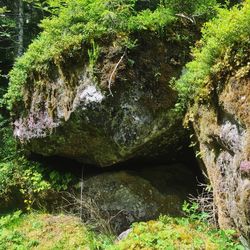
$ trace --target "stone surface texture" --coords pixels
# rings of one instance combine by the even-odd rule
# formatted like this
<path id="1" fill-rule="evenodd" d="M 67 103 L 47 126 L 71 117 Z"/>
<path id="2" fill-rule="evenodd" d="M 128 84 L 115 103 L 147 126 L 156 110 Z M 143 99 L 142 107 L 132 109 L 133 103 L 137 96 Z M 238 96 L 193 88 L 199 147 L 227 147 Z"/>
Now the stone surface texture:
<path id="1" fill-rule="evenodd" d="M 112 171 L 90 177 L 84 180 L 83 185 L 84 207 L 88 215 L 91 207 L 98 211 L 96 213 L 101 214 L 103 218 L 112 218 L 111 222 L 116 232 L 120 233 L 130 227 L 133 222 L 142 221 L 146 221 L 157 218 L 161 214 L 166 214 L 174 216 L 178 216 L 182 215 L 182 203 L 188 198 L 189 194 L 196 194 L 196 176 L 190 172 L 189 168 L 181 164 L 170 165 L 150 166 L 135 171 L 129 170 Z M 94 215 L 90 213 L 90 217 Z"/>
<path id="2" fill-rule="evenodd" d="M 15 135 L 30 151 L 47 156 L 61 156 L 71 158 L 86 163 L 102 166 L 108 166 L 134 157 L 155 156 L 166 153 L 174 152 L 174 148 L 178 146 L 183 139 L 184 131 L 181 124 L 181 118 L 173 111 L 178 95 L 169 87 L 169 82 L 172 77 L 177 77 L 181 72 L 182 67 L 187 60 L 188 54 L 188 44 L 175 42 L 169 43 L 165 39 L 160 39 L 151 34 L 145 34 L 138 37 L 138 46 L 131 50 L 125 50 L 110 41 L 100 47 L 100 54 L 94 66 L 88 63 L 88 52 L 86 48 L 75 53 L 65 55 L 59 62 L 54 62 L 44 75 L 33 71 L 24 90 L 25 109 L 20 108 L 20 112 L 16 111 L 15 116 Z"/>
<path id="3" fill-rule="evenodd" d="M 234 76 L 227 77 L 222 86 L 218 87 L 220 83 L 215 83 L 216 86 L 210 96 L 210 100 L 199 104 L 195 113 L 189 115 L 198 141 L 203 162 L 207 171 L 209 179 L 213 188 L 214 202 L 217 207 L 219 224 L 222 228 L 237 228 L 244 235 L 246 239 L 250 239 L 250 79 L 245 73 L 242 78 L 240 73 L 247 68 L 243 68 L 237 72 Z"/>

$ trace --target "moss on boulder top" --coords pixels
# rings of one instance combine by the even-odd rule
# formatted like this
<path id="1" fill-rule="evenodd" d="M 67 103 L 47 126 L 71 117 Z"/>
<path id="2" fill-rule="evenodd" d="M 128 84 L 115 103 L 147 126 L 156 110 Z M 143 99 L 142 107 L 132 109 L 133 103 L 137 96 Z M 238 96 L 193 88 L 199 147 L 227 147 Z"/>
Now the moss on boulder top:
<path id="1" fill-rule="evenodd" d="M 46 74 L 51 65 L 56 64 L 65 58 L 65 55 L 70 56 L 83 47 L 86 47 L 94 41 L 99 41 L 105 37 L 116 37 L 116 43 L 124 47 L 132 48 L 137 42 L 132 34 L 147 30 L 160 35 L 165 33 L 167 28 L 173 25 L 177 19 L 176 13 L 183 12 L 193 15 L 197 15 L 203 20 L 214 15 L 217 4 L 215 0 L 206 0 L 208 1 L 197 0 L 190 2 L 177 1 L 151 0 L 84 0 L 64 0 L 62 4 L 55 6 L 54 13 L 52 17 L 44 19 L 40 25 L 43 31 L 33 42 L 29 47 L 27 51 L 16 63 L 14 68 L 10 74 L 10 87 L 6 98 L 9 109 L 16 110 L 24 102 L 23 97 L 23 88 L 29 84 L 29 79 L 38 71 L 41 75 Z M 88 61 L 92 59 L 87 56 L 84 60 Z M 175 34 L 180 37 L 180 34 Z M 182 38 L 187 39 L 187 37 Z"/>

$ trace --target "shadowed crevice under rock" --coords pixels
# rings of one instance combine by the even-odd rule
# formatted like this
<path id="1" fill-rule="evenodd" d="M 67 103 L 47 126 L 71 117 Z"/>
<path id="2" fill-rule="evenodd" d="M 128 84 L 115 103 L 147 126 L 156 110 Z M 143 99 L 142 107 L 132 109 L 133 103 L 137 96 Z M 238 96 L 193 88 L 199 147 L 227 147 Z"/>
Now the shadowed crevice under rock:
<path id="1" fill-rule="evenodd" d="M 95 215 L 99 213 L 103 218 L 108 219 L 112 218 L 110 223 L 117 234 L 130 227 L 131 224 L 138 221 L 146 221 L 158 218 L 159 214 L 174 216 L 182 216 L 181 210 L 184 200 L 187 200 L 190 194 L 196 195 L 198 191 L 197 184 L 197 176 L 191 172 L 189 168 L 181 164 L 174 165 L 146 166 L 135 171 L 129 170 L 111 171 L 85 178 L 83 182 L 83 197 L 84 219 L 93 223 Z M 80 189 L 78 193 L 80 198 Z"/>
<path id="2" fill-rule="evenodd" d="M 33 155 L 33 159 L 39 160 L 43 164 L 48 166 L 52 169 L 66 173 L 70 172 L 75 176 L 76 182 L 69 189 L 69 193 L 64 193 L 63 195 L 69 203 L 62 199 L 61 194 L 57 197 L 57 194 L 49 193 L 43 200 L 41 204 L 49 210 L 55 211 L 63 209 L 79 216 L 80 212 L 81 183 L 79 181 L 82 176 L 82 169 L 84 178 L 82 195 L 83 199 L 83 218 L 98 230 L 100 220 L 93 213 L 99 214 L 102 219 L 109 219 L 115 216 L 111 221 L 111 225 L 117 234 L 128 228 L 133 222 L 140 221 L 145 221 L 158 218 L 159 214 L 165 214 L 173 216 L 178 216 L 182 215 L 181 208 L 184 200 L 187 200 L 190 194 L 196 196 L 200 190 L 198 183 L 203 181 L 201 172 L 199 168 L 193 152 L 190 148 L 184 148 L 177 158 L 181 163 L 165 163 L 167 158 L 154 162 L 150 162 L 135 160 L 131 160 L 111 167 L 103 168 L 85 165 L 69 159 L 54 157 L 45 158 L 38 155 Z"/>

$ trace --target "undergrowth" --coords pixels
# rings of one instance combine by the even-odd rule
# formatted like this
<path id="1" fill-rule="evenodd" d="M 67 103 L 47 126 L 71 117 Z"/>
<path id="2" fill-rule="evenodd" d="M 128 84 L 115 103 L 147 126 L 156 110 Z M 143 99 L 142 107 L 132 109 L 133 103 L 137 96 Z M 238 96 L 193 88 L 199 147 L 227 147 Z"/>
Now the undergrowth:
<path id="1" fill-rule="evenodd" d="M 194 221 L 184 218 L 171 218 L 163 215 L 158 221 L 154 221 L 135 223 L 132 228 L 132 233 L 123 241 L 122 241 L 116 246 L 110 249 L 124 250 L 135 249 L 160 249 L 164 250 L 187 249 L 205 249 L 209 250 L 216 249 L 224 250 L 245 249 L 233 240 L 235 232 L 231 230 L 227 230 L 223 231 L 214 229 L 203 223 Z"/>
<path id="2" fill-rule="evenodd" d="M 40 195 L 45 195 L 46 192 L 58 192 L 67 190 L 69 185 L 73 181 L 73 176 L 69 173 L 60 173 L 45 166 L 42 166 L 40 163 L 29 160 L 25 157 L 23 150 L 19 149 L 15 139 L 13 137 L 13 132 L 8 120 L 2 118 L 2 123 L 0 120 L 0 140 L 1 142 L 0 149 L 0 209 L 2 210 L 10 208 L 13 206 L 16 208 L 21 207 L 28 210 L 38 201 Z"/>
<path id="3" fill-rule="evenodd" d="M 0 217 L 0 249 L 63 249 L 118 250 L 131 250 L 140 249 L 155 250 L 159 249 L 166 250 L 184 249 L 229 250 L 241 250 L 245 249 L 236 241 L 237 236 L 233 230 L 218 230 L 211 227 L 205 223 L 193 218 L 171 218 L 167 216 L 161 216 L 158 220 L 133 224 L 131 233 L 124 239 L 118 242 L 115 241 L 115 236 L 111 235 L 97 234 L 91 231 L 75 217 L 63 215 L 52 215 L 41 213 L 35 213 L 23 214 L 19 211 L 14 213 Z"/>

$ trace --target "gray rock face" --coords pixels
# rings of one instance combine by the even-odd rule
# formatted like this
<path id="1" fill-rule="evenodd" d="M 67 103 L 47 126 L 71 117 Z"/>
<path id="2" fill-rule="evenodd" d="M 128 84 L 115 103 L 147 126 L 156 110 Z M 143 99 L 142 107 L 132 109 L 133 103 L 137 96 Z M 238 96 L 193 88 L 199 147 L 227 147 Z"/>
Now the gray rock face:
<path id="1" fill-rule="evenodd" d="M 146 168 L 138 171 L 127 171 L 109 172 L 88 178 L 83 182 L 83 196 L 85 212 L 89 215 L 92 222 L 94 217 L 99 214 L 108 219 L 112 218 L 111 223 L 117 233 L 119 233 L 128 228 L 133 222 L 140 221 L 145 221 L 156 218 L 161 214 L 166 214 L 174 216 L 181 215 L 181 208 L 184 201 L 190 193 L 195 193 L 196 181 L 195 177 L 185 165 L 171 165 L 169 166 L 158 166 Z M 91 214 L 91 210 L 96 211 Z"/>
<path id="2" fill-rule="evenodd" d="M 126 239 L 131 232 L 132 232 L 132 228 L 131 228 L 129 229 L 128 229 L 120 234 L 117 238 L 116 241 L 117 243 L 122 240 Z"/>
<path id="3" fill-rule="evenodd" d="M 104 166 L 111 165 L 135 157 L 141 157 L 166 153 L 173 149 L 182 139 L 184 133 L 181 124 L 181 118 L 172 111 L 177 97 L 175 92 L 167 85 L 172 76 L 177 76 L 186 60 L 185 45 L 174 44 L 168 45 L 157 38 L 144 35 L 138 42 L 138 47 L 124 54 L 124 50 L 108 44 L 102 47 L 99 57 L 94 69 L 87 62 L 87 54 L 82 51 L 75 53 L 78 55 L 69 55 L 60 62 L 52 64 L 50 69 L 44 75 L 34 72 L 29 80 L 30 84 L 24 91 L 24 97 L 26 105 L 24 113 L 16 113 L 15 134 L 25 146 L 33 152 L 47 156 L 57 155 L 76 159 L 81 162 Z"/>
<path id="4" fill-rule="evenodd" d="M 246 239 L 250 239 L 250 91 L 250 80 L 246 77 L 241 78 L 231 77 L 226 81 L 222 90 L 216 94 L 218 101 L 217 107 L 211 102 L 201 104 L 194 118 L 193 126 L 199 142 L 201 155 L 209 176 L 213 188 L 214 200 L 218 210 L 219 225 L 225 229 L 229 227 L 236 228 L 243 234 Z"/>

